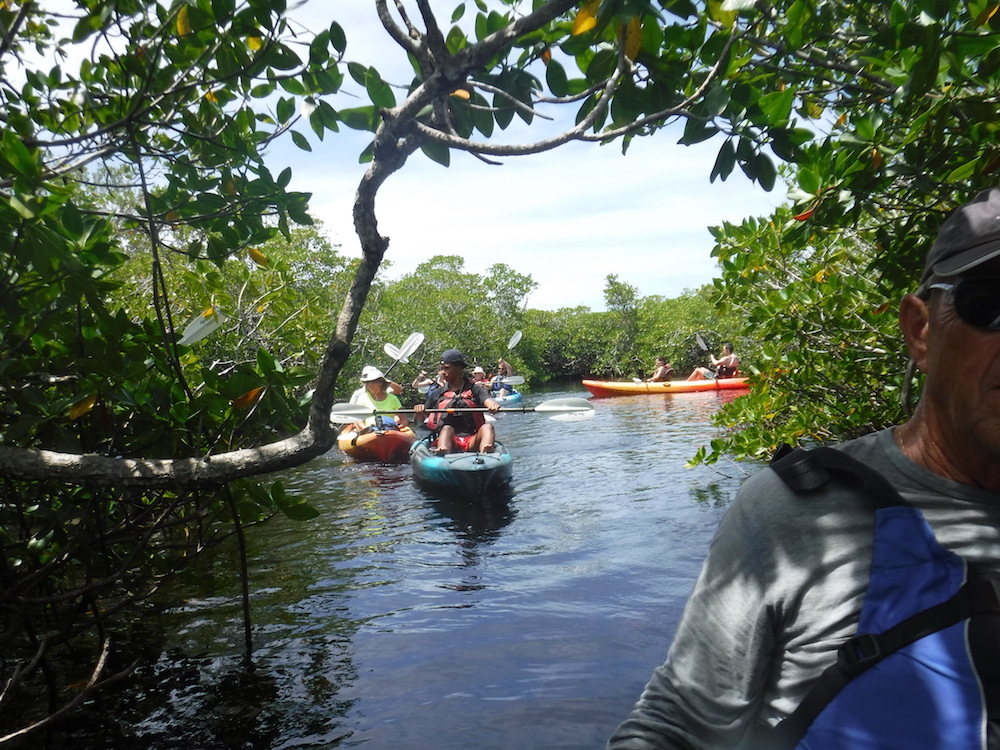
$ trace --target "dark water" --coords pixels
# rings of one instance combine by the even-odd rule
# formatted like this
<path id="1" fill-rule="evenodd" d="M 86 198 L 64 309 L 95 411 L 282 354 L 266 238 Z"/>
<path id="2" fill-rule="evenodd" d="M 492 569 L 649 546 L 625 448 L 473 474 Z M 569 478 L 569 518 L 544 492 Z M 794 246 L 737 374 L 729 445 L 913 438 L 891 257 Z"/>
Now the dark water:
<path id="1" fill-rule="evenodd" d="M 147 624 L 158 646 L 134 683 L 90 707 L 103 716 L 102 738 L 78 737 L 78 746 L 165 748 L 600 748 L 634 703 L 653 668 L 661 662 L 715 526 L 749 467 L 684 468 L 698 446 L 717 435 L 710 419 L 730 393 L 594 399 L 595 419 L 564 423 L 533 414 L 500 415 L 497 434 L 515 457 L 512 497 L 474 505 L 436 500 L 414 486 L 408 468 L 355 464 L 335 451 L 283 476 L 288 490 L 305 496 L 323 514 L 311 523 L 280 520 L 250 531 L 256 679 L 247 679 L 240 668 L 243 639 L 235 549 L 215 550 L 196 573 L 164 592 L 165 601 L 182 602 Z M 587 394 L 576 390 L 527 395 L 526 406 L 544 399 Z"/>

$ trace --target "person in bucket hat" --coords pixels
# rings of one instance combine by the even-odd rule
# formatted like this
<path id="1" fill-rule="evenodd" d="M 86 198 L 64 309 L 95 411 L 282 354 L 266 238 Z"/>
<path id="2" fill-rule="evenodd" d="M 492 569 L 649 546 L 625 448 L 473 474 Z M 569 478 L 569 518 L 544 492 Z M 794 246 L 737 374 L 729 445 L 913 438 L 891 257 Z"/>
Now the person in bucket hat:
<path id="1" fill-rule="evenodd" d="M 402 387 L 397 383 L 388 380 L 380 369 L 372 365 L 367 365 L 362 370 L 360 377 L 363 386 L 352 393 L 349 403 L 370 406 L 373 411 L 392 411 L 403 408 L 398 396 L 402 391 Z M 365 429 L 395 429 L 406 426 L 408 422 L 407 418 L 400 413 L 375 415 L 353 425 L 354 429 L 359 432 Z"/>
<path id="2" fill-rule="evenodd" d="M 927 253 L 918 289 L 900 301 L 899 324 L 916 372 L 925 379 L 919 401 L 906 422 L 832 447 L 782 450 L 770 466 L 750 476 L 723 517 L 664 661 L 656 670 L 633 709 L 607 742 L 612 750 L 647 748 L 851 748 L 971 748 L 1000 747 L 1000 692 L 995 655 L 1000 644 L 1000 338 L 1000 186 L 985 190 L 950 214 Z"/>

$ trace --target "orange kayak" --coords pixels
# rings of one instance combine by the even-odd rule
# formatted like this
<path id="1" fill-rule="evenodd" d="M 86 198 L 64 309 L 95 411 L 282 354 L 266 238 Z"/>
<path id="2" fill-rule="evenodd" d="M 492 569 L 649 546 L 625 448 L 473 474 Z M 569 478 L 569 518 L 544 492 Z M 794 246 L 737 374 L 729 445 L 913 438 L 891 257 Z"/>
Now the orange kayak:
<path id="1" fill-rule="evenodd" d="M 348 455 L 359 461 L 390 463 L 401 463 L 407 461 L 410 447 L 417 438 L 414 432 L 409 426 L 396 430 L 369 430 L 358 433 L 350 427 L 346 427 L 337 437 L 338 447 Z"/>
<path id="2" fill-rule="evenodd" d="M 707 391 L 741 389 L 749 389 L 748 378 L 744 377 L 709 379 L 686 381 L 642 382 L 625 382 L 586 380 L 582 381 L 583 385 L 595 396 L 601 397 L 648 394 L 662 394 Z"/>

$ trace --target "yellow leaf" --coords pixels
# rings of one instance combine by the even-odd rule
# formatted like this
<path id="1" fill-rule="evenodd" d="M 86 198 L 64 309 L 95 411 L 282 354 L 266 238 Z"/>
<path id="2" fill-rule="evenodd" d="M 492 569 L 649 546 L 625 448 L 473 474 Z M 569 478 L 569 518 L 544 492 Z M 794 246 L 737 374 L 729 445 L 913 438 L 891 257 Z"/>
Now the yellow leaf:
<path id="1" fill-rule="evenodd" d="M 877 148 L 872 148 L 871 155 L 874 169 L 878 170 L 883 162 L 883 158 L 881 154 Z"/>
<path id="2" fill-rule="evenodd" d="M 229 180 L 226 184 L 224 188 L 224 193 L 231 195 L 235 194 L 237 191 L 236 185 L 233 180 Z"/>
<path id="3" fill-rule="evenodd" d="M 846 125 L 847 121 L 847 115 L 848 114 L 844 113 L 837 119 L 836 124 L 838 127 L 842 127 Z"/>
<path id="4" fill-rule="evenodd" d="M 246 408 L 253 404 L 259 397 L 265 388 L 262 386 L 253 389 L 243 394 L 233 401 L 233 408 L 238 409 Z"/>
<path id="5" fill-rule="evenodd" d="M 470 93 L 466 89 L 462 88 L 459 88 L 451 92 L 451 96 L 465 100 L 469 100 L 471 97 Z"/>
<path id="6" fill-rule="evenodd" d="M 828 271 L 825 269 L 820 269 L 814 276 L 814 281 L 817 283 L 822 283 L 828 275 Z"/>
<path id="7" fill-rule="evenodd" d="M 268 267 L 268 261 L 265 255 L 255 248 L 250 248 L 249 251 L 250 258 L 259 266 L 264 267 Z"/>
<path id="8" fill-rule="evenodd" d="M 213 91 L 209 90 L 211 91 L 206 92 L 205 97 L 208 101 L 212 103 L 217 104 L 218 102 L 217 98 Z"/>
<path id="9" fill-rule="evenodd" d="M 540 56 L 543 64 L 547 65 L 551 59 L 551 47 L 545 47 L 542 51 Z"/>
<path id="10" fill-rule="evenodd" d="M 177 22 L 176 22 L 178 34 L 182 36 L 192 33 L 192 28 L 188 16 L 188 10 L 186 5 L 182 5 L 177 16 Z"/>
<path id="11" fill-rule="evenodd" d="M 263 40 L 259 37 L 253 36 L 247 38 L 247 45 L 249 49 L 253 51 L 257 51 L 261 49 L 263 45 Z"/>
<path id="12" fill-rule="evenodd" d="M 805 101 L 805 109 L 807 116 L 813 119 L 819 119 L 823 115 L 825 108 L 821 103 L 810 99 Z"/>
<path id="13" fill-rule="evenodd" d="M 629 60 L 635 60 L 640 50 L 643 35 L 642 22 L 640 18 L 636 17 L 631 19 L 625 27 L 624 36 L 624 53 Z"/>
<path id="14" fill-rule="evenodd" d="M 596 15 L 600 4 L 600 0 L 591 0 L 580 9 L 575 17 L 571 33 L 575 36 L 586 33 L 592 29 L 597 25 L 597 19 Z"/>
<path id="15" fill-rule="evenodd" d="M 68 416 L 70 420 L 75 420 L 91 411 L 97 401 L 97 394 L 92 394 L 75 403 L 68 411 Z"/>

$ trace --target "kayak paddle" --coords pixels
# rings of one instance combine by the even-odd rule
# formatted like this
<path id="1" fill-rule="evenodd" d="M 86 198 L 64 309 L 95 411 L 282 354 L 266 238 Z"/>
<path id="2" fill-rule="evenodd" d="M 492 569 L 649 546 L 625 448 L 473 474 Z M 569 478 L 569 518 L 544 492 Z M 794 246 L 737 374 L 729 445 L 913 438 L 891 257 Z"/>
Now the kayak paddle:
<path id="1" fill-rule="evenodd" d="M 423 342 L 425 337 L 422 332 L 413 332 L 404 342 L 402 346 L 397 349 L 393 345 L 388 343 L 384 347 L 384 351 L 394 360 L 385 371 L 386 376 L 391 371 L 394 366 L 400 362 L 409 363 L 409 356 L 413 354 L 420 346 Z"/>
<path id="2" fill-rule="evenodd" d="M 594 408 L 588 399 L 576 397 L 547 400 L 533 407 L 501 407 L 498 412 L 534 412 L 544 414 L 551 418 L 572 419 L 590 419 L 594 414 Z M 368 406 L 359 404 L 341 403 L 333 406 L 331 410 L 331 420 L 335 423 L 351 423 L 377 414 L 416 413 L 416 409 L 374 410 Z M 490 412 L 486 407 L 463 407 L 446 409 L 425 409 L 423 413 L 449 413 Z"/>

